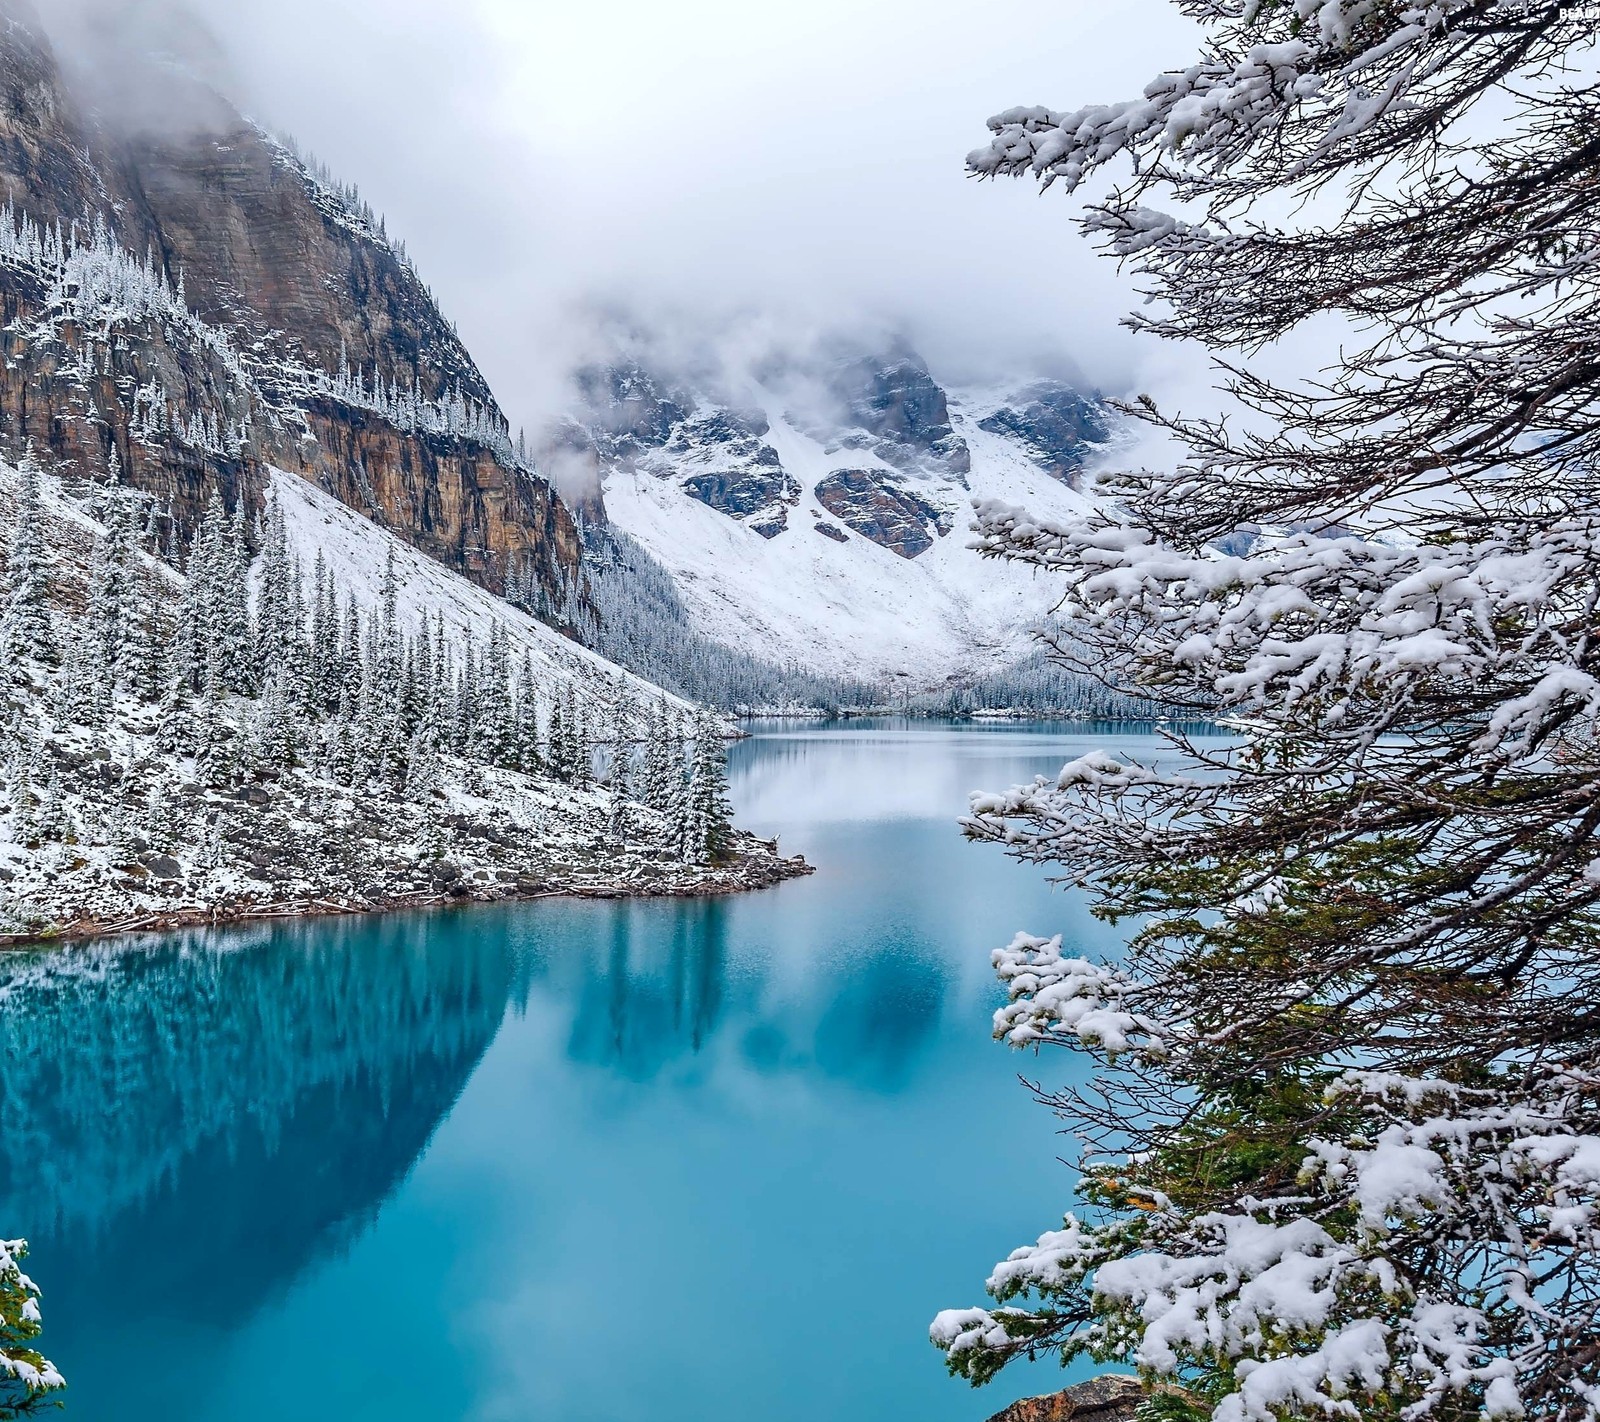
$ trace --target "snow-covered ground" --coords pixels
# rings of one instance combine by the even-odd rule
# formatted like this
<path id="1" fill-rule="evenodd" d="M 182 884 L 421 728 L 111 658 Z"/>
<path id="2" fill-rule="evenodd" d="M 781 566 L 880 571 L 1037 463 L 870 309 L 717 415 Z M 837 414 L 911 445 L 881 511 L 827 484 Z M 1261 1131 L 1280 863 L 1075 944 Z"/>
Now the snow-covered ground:
<path id="1" fill-rule="evenodd" d="M 124 490 L 40 476 L 34 486 L 0 463 L 0 561 L 17 562 L 17 524 L 35 531 L 26 566 L 0 601 L 0 623 L 23 607 L 17 589 L 40 589 L 53 648 L 13 656 L 0 648 L 7 674 L 0 688 L 0 944 L 17 937 L 76 935 L 272 914 L 367 910 L 458 898 L 491 899 L 557 892 L 606 894 L 715 893 L 757 887 L 806 870 L 761 841 L 735 832 L 730 854 L 714 863 L 682 862 L 669 805 L 652 809 L 542 761 L 517 769 L 487 761 L 469 744 L 458 754 L 412 737 L 410 754 L 433 769 L 398 782 L 375 760 L 402 709 L 375 694 L 367 657 L 350 714 L 311 713 L 283 690 L 193 692 L 176 670 L 176 627 L 187 613 L 185 576 L 123 541 L 143 526 L 143 516 L 109 525 L 96 512 L 138 498 Z M 662 694 L 433 562 L 296 477 L 279 474 L 273 487 L 306 573 L 319 550 L 333 573 L 338 594 L 372 615 L 391 550 L 399 577 L 402 618 L 412 630 L 442 611 L 447 626 L 483 645 L 495 622 L 506 628 L 515 664 L 527 653 L 547 711 L 572 688 L 589 725 L 607 734 L 619 685 L 641 700 Z M 157 688 L 140 689 L 127 655 L 127 628 L 152 612 Z M 129 589 L 110 604 L 103 561 L 112 547 L 125 547 L 132 571 Z M 439 692 L 438 716 L 447 719 L 453 682 Z M 218 627 L 217 605 L 204 605 L 199 625 Z M 117 644 L 101 663 L 93 649 L 113 637 Z"/>
<path id="2" fill-rule="evenodd" d="M 1048 518 L 1083 509 L 1085 496 L 1044 472 L 1012 441 L 977 427 L 986 407 L 980 396 L 964 402 L 951 392 L 950 422 L 972 451 L 966 490 L 953 479 L 933 476 L 915 486 L 921 494 L 956 507 L 955 528 L 920 556 L 910 560 L 841 525 L 815 498 L 816 483 L 841 466 L 891 469 L 867 450 L 832 451 L 790 422 L 776 399 L 764 410 L 772 428 L 765 438 L 804 490 L 783 534 L 771 539 L 693 497 L 680 483 L 645 472 L 615 471 L 605 481 L 605 501 L 610 517 L 670 571 L 700 630 L 719 641 L 779 662 L 795 662 L 828 674 L 874 680 L 918 690 L 1014 664 L 1032 648 L 1026 633 L 1053 607 L 1060 589 L 1022 568 L 983 560 L 968 547 L 968 512 L 972 499 L 1001 498 Z M 829 525 L 844 541 L 818 531 L 818 523 Z"/>

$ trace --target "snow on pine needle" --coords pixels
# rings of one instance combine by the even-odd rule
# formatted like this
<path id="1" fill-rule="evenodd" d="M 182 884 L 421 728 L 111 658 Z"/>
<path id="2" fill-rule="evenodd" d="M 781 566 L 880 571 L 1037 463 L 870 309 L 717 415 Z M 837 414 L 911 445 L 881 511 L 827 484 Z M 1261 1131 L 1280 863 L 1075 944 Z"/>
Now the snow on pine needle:
<path id="1" fill-rule="evenodd" d="M 991 1306 L 943 1313 L 932 1331 L 954 1370 L 976 1382 L 1039 1352 L 1123 1362 L 1187 1391 L 1163 1413 L 1256 1422 L 1292 1417 L 1593 1422 L 1600 1410 L 1600 1026 L 1588 1006 L 1600 992 L 1600 440 L 1596 405 L 1600 93 L 1587 83 L 1597 30 L 1591 11 L 1553 3 L 1202 3 L 1183 7 L 1203 24 L 1203 54 L 1129 103 L 1002 113 L 969 166 L 981 176 L 1026 175 L 1079 192 L 1101 174 L 1117 184 L 1080 219 L 1086 234 L 1135 268 L 1151 301 L 1130 326 L 1215 350 L 1233 417 L 1174 417 L 1144 397 L 1123 407 L 1171 440 L 1172 467 L 1107 472 L 1095 507 L 1046 518 L 994 501 L 978 507 L 979 550 L 1055 579 L 1075 638 L 1050 648 L 1067 665 L 1169 709 L 1168 750 L 1143 760 L 1097 751 L 1054 777 L 975 799 L 966 830 L 1089 891 L 1096 915 L 1131 928 L 1124 961 L 1099 966 L 1026 934 L 995 958 L 1009 993 L 998 1034 L 1020 1046 L 1064 1045 L 1096 1062 L 1090 1084 L 1043 1095 L 1083 1140 L 1078 1210 L 994 1271 Z M 1345 336 L 1333 365 L 1303 378 L 1254 356 L 1315 315 Z M 1228 734 L 1187 732 L 1185 718 L 1220 718 Z"/>
<path id="2" fill-rule="evenodd" d="M 34 1346 L 43 1331 L 39 1289 L 20 1266 L 28 1251 L 25 1241 L 0 1239 L 0 1417 L 24 1417 L 39 1414 L 59 1401 L 56 1396 L 66 1385 L 62 1374 Z"/>

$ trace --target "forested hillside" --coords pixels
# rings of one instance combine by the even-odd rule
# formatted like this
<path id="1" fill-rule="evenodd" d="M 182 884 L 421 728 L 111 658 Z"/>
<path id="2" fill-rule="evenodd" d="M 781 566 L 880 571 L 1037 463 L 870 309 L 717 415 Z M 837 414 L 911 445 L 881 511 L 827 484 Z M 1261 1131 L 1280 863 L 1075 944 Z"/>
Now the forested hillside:
<path id="1" fill-rule="evenodd" d="M 153 556 L 152 505 L 146 497 L 109 483 L 72 498 L 25 459 L 20 471 L 0 470 L 0 526 L 9 529 L 3 739 L 6 810 L 0 821 L 0 934 L 62 933 L 270 912 L 362 909 L 454 897 L 498 897 L 547 891 L 668 892 L 729 888 L 793 872 L 757 842 L 732 833 L 722 787 L 722 725 L 621 674 L 505 607 L 506 620 L 446 616 L 481 594 L 462 581 L 455 604 L 442 597 L 454 575 L 403 562 L 394 543 L 379 558 L 367 602 L 346 585 L 320 549 L 309 566 L 292 543 L 285 499 L 271 496 L 255 537 L 214 498 L 178 571 Z"/>

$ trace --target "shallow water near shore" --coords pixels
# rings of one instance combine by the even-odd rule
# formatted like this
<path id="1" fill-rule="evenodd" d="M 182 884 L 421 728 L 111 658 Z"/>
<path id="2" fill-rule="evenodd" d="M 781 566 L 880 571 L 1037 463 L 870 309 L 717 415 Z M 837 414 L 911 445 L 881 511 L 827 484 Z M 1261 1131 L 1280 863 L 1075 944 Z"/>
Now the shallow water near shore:
<path id="1" fill-rule="evenodd" d="M 979 1422 L 1014 1398 L 1062 1386 L 1058 1367 L 1034 1364 L 977 1393 L 947 1375 L 925 1332 L 938 1308 L 979 1302 L 990 1266 L 1070 1208 L 1070 1142 L 1016 1080 L 1020 1071 L 1056 1084 L 1080 1068 L 1069 1056 L 1018 1057 L 989 1041 L 989 1017 L 1000 999 L 987 960 L 1015 931 L 1062 932 L 1085 951 L 1114 952 L 1119 938 L 1043 875 L 960 838 L 967 792 L 1025 781 L 1096 745 L 1150 750 L 1151 734 L 1133 726 L 764 723 L 732 752 L 731 775 L 740 822 L 816 863 L 817 875 L 733 900 L 529 903 L 368 919 L 277 923 L 0 958 L 0 1232 L 32 1240 L 29 1270 L 43 1288 L 47 1352 L 68 1376 L 67 1417 L 85 1422 L 725 1422 L 757 1416 L 772 1422 Z"/>

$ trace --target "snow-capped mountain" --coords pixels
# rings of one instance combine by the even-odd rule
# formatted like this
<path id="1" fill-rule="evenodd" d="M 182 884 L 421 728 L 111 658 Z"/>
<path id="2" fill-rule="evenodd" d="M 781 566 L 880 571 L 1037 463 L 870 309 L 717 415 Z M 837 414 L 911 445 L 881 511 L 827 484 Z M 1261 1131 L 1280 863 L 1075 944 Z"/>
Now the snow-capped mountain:
<path id="1" fill-rule="evenodd" d="M 1028 654 L 1027 630 L 1051 608 L 1053 590 L 1019 569 L 982 562 L 966 545 L 972 501 L 1003 497 L 1047 516 L 1083 507 L 1078 476 L 1114 431 L 1100 400 L 1055 380 L 1002 381 L 987 389 L 947 386 L 903 343 L 877 355 L 835 345 L 818 352 L 764 359 L 740 376 L 680 374 L 637 354 L 579 372 L 578 405 L 559 442 L 593 458 L 608 517 L 668 569 L 697 628 L 713 640 L 788 665 L 918 691 L 1007 667 Z"/>

